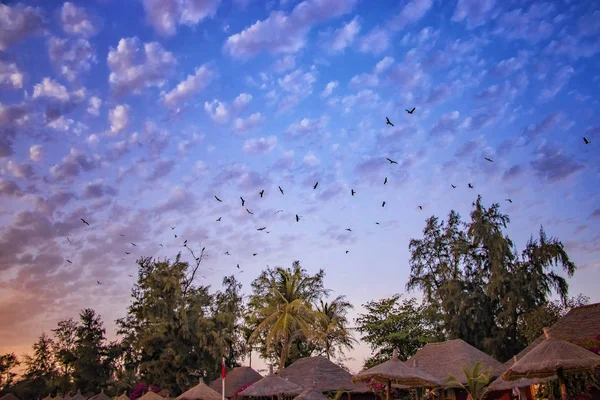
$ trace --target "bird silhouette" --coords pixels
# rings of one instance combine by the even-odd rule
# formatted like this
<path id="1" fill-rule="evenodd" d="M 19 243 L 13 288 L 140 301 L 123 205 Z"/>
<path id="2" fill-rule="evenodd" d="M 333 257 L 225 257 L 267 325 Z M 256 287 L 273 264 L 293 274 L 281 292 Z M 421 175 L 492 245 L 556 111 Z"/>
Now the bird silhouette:
<path id="1" fill-rule="evenodd" d="M 263 197 L 264 193 L 264 189 L 259 192 L 261 199 Z"/>
<path id="2" fill-rule="evenodd" d="M 300 216 L 296 214 L 296 216 L 295 217 L 297 222 L 299 222 Z"/>
<path id="3" fill-rule="evenodd" d="M 391 158 L 386 158 L 390 163 L 391 164 L 397 164 L 399 163 L 395 161 L 390 159 Z"/>
<path id="4" fill-rule="evenodd" d="M 378 225 L 380 225 L 380 223 L 378 222 L 374 222 Z"/>
<path id="5" fill-rule="evenodd" d="M 451 184 L 451 187 L 455 189 L 457 187 L 455 185 Z"/>
<path id="6" fill-rule="evenodd" d="M 128 252 L 125 252 L 126 255 L 130 255 L 132 253 Z"/>
<path id="7" fill-rule="evenodd" d="M 279 210 L 275 212 L 274 215 L 280 212 L 283 212 L 283 210 Z"/>
<path id="8" fill-rule="evenodd" d="M 229 255 L 231 254 L 227 251 L 226 250 L 225 255 Z"/>
<path id="9" fill-rule="evenodd" d="M 131 243 L 134 247 L 138 247 L 137 246 L 135 243 L 131 242 Z"/>
<path id="10" fill-rule="evenodd" d="M 71 264 L 73 263 L 68 259 L 66 259 L 67 262 Z"/>
<path id="11" fill-rule="evenodd" d="M 128 276 L 133 278 L 134 276 L 130 274 Z"/>
<path id="12" fill-rule="evenodd" d="M 125 237 L 125 235 L 123 234 L 118 234 L 122 237 Z"/>
<path id="13" fill-rule="evenodd" d="M 85 224 L 89 226 L 90 225 L 87 221 L 82 218 L 79 219 Z"/>
<path id="14" fill-rule="evenodd" d="M 415 110 L 414 106 L 413 109 L 409 111 L 410 110 L 406 110 L 407 113 L 412 114 L 413 114 Z"/>
<path id="15" fill-rule="evenodd" d="M 241 197 L 240 196 L 242 207 L 245 205 L 245 200 Z"/>
<path id="16" fill-rule="evenodd" d="M 238 263 L 236 267 L 239 269 L 240 269 L 240 265 Z"/>
<path id="17" fill-rule="evenodd" d="M 493 162 L 493 160 L 487 157 L 483 158 L 489 162 Z"/>
<path id="18" fill-rule="evenodd" d="M 278 186 L 279 189 L 282 195 L 284 194 L 284 192 L 282 188 L 280 187 L 282 186 Z"/>
<path id="19" fill-rule="evenodd" d="M 504 199 L 510 203 L 513 203 L 511 199 Z"/>
<path id="20" fill-rule="evenodd" d="M 262 231 L 266 229 L 266 227 L 261 227 L 263 228 L 257 228 L 257 231 Z"/>
<path id="21" fill-rule="evenodd" d="M 259 253 L 253 253 L 253 256 L 255 256 Z"/>
<path id="22" fill-rule="evenodd" d="M 349 228 L 344 229 L 351 232 L 352 230 Z"/>
<path id="23" fill-rule="evenodd" d="M 99 285 L 103 284 L 99 281 L 97 281 L 97 284 Z"/>
<path id="24" fill-rule="evenodd" d="M 175 228 L 176 227 L 171 227 L 169 226 L 173 231 Z M 216 196 L 215 195 L 215 197 L 216 197 Z"/>
<path id="25" fill-rule="evenodd" d="M 388 117 L 386 117 L 386 124 L 387 124 L 393 127 L 394 126 L 393 122 L 392 124 Z"/>
<path id="26" fill-rule="evenodd" d="M 164 248 L 163 244 L 158 243 L 160 244 L 158 245 Z"/>
<path id="27" fill-rule="evenodd" d="M 174 236 L 176 239 L 178 237 L 175 233 Z"/>
<path id="28" fill-rule="evenodd" d="M 318 185 L 318 182 L 316 182 L 313 187 L 313 189 L 316 189 Z"/>
<path id="29" fill-rule="evenodd" d="M 121 258 L 122 261 L 127 261 L 123 258 Z"/>
<path id="30" fill-rule="evenodd" d="M 221 222 L 221 218 L 223 217 L 219 217 L 216 221 L 219 222 Z"/>
<path id="31" fill-rule="evenodd" d="M 386 176 L 384 180 L 384 186 L 386 184 L 388 180 Z"/>
<path id="32" fill-rule="evenodd" d="M 67 241 L 70 243 L 72 243 L 68 237 L 67 236 Z"/>
<path id="33" fill-rule="evenodd" d="M 352 189 L 351 190 L 351 195 L 354 196 L 356 192 Z"/>
<path id="34" fill-rule="evenodd" d="M 183 246 L 187 246 L 187 240 L 185 240 Z"/>
<path id="35" fill-rule="evenodd" d="M 473 189 L 473 186 L 470 182 L 468 185 L 469 188 Z"/>
<path id="36" fill-rule="evenodd" d="M 345 250 L 347 251 L 344 253 L 348 254 L 349 252 L 349 250 Z"/>
<path id="37" fill-rule="evenodd" d="M 583 137 L 584 143 L 587 144 L 585 145 L 590 144 L 590 141 L 585 137 Z"/>
<path id="38" fill-rule="evenodd" d="M 246 210 L 249 214 L 253 215 L 253 212 L 252 212 L 246 208 Z"/>
<path id="39" fill-rule="evenodd" d="M 221 198 L 220 200 L 216 195 L 214 196 L 217 201 L 222 202 Z"/>
<path id="40" fill-rule="evenodd" d="M 384 207 L 386 203 L 384 200 L 382 203 L 382 207 Z"/>

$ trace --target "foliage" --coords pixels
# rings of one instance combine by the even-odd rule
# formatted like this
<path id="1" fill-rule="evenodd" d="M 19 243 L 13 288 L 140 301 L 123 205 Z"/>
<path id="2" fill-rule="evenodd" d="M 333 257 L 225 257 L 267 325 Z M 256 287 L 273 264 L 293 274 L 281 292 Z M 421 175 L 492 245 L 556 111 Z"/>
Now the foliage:
<path id="1" fill-rule="evenodd" d="M 367 388 L 373 393 L 381 399 L 386 399 L 387 396 L 386 391 L 386 384 L 377 381 L 372 379 L 367 382 Z M 391 388 L 390 394 L 390 398 L 394 398 L 397 399 L 401 397 L 400 394 L 401 390 L 397 388 Z"/>
<path id="2" fill-rule="evenodd" d="M 409 243 L 411 272 L 406 289 L 421 289 L 428 305 L 442 316 L 444 330 L 450 339 L 459 338 L 502 361 L 506 360 L 524 348 L 527 342 L 520 328 L 524 316 L 548 302 L 549 298 L 554 291 L 565 304 L 568 299 L 568 285 L 566 279 L 558 274 L 558 266 L 570 277 L 574 274 L 576 267 L 567 254 L 562 243 L 554 238 L 548 238 L 541 227 L 537 240 L 531 237 L 522 253 L 518 253 L 509 237 L 503 233 L 510 221 L 508 216 L 501 213 L 499 203 L 485 209 L 479 196 L 473 204 L 470 223 L 463 223 L 459 214 L 451 210 L 446 223 L 433 216 L 427 220 L 422 239 L 412 239 Z"/>
<path id="3" fill-rule="evenodd" d="M 235 392 L 231 398 L 231 399 L 235 399 L 238 398 L 240 392 L 241 392 L 247 388 L 253 385 L 253 383 L 248 383 L 244 385 L 243 385 L 235 391 Z"/>
<path id="4" fill-rule="evenodd" d="M 37 342 L 33 343 L 33 356 L 25 355 L 25 360 L 26 370 L 24 374 L 24 379 L 31 381 L 39 393 L 52 392 L 57 388 L 58 380 L 58 373 L 53 353 L 54 341 L 46 333 L 42 333 Z"/>
<path id="5" fill-rule="evenodd" d="M 54 356 L 59 372 L 59 381 L 58 385 L 62 393 L 66 393 L 72 389 L 71 384 L 74 367 L 74 363 L 77 358 L 75 351 L 77 344 L 76 344 L 78 324 L 71 318 L 58 322 L 56 329 L 52 329 L 55 338 L 54 343 Z"/>
<path id="6" fill-rule="evenodd" d="M 490 383 L 491 367 L 482 372 L 483 364 L 481 361 L 469 367 L 462 367 L 463 372 L 466 379 L 466 384 L 462 384 L 456 377 L 450 376 L 447 383 L 454 387 L 459 387 L 468 392 L 473 400 L 478 400 L 482 399 L 486 386 Z"/>
<path id="7" fill-rule="evenodd" d="M 366 311 L 356 319 L 357 331 L 362 334 L 362 340 L 369 344 L 375 355 L 365 362 L 365 368 L 369 368 L 387 360 L 391 357 L 393 348 L 398 349 L 399 358 L 404 361 L 411 357 L 425 344 L 444 340 L 443 335 L 436 325 L 436 317 L 425 304 L 419 304 L 415 298 L 403 299 L 399 293 L 389 298 L 369 302 L 363 305 Z"/>
<path id="8" fill-rule="evenodd" d="M 338 349 L 342 354 L 344 349 L 353 349 L 353 344 L 357 342 L 351 335 L 347 327 L 348 321 L 346 316 L 348 311 L 353 308 L 352 304 L 347 301 L 345 296 L 341 295 L 329 302 L 320 301 L 316 308 L 316 323 L 315 328 L 316 340 L 324 349 L 326 357 L 330 360 L 333 355 L 334 357 Z"/>
<path id="9" fill-rule="evenodd" d="M 9 353 L 0 355 L 0 390 L 11 386 L 16 375 L 16 374 L 10 371 L 16 367 L 20 364 L 17 357 L 14 353 Z"/>
<path id="10" fill-rule="evenodd" d="M 140 382 L 142 383 L 137 384 L 133 390 L 130 396 L 129 395 L 130 400 L 135 400 L 141 397 L 148 391 L 148 387 L 146 383 Z"/>

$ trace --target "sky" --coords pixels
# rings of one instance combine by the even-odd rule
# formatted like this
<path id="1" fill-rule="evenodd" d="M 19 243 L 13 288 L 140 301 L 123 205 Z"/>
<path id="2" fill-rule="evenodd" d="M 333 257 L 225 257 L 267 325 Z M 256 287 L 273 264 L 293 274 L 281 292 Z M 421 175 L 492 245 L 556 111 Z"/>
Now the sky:
<path id="1" fill-rule="evenodd" d="M 453 208 L 466 219 L 478 194 L 486 207 L 496 202 L 512 219 L 507 231 L 520 251 L 542 224 L 548 235 L 560 238 L 579 269 L 569 282 L 572 295 L 582 293 L 600 302 L 597 284 L 600 274 L 600 114 L 600 6 L 597 1 L 393 0 L 94 0 L 69 2 L 33 0 L 0 6 L 0 352 L 27 353 L 38 336 L 87 307 L 95 308 L 105 322 L 109 338 L 115 338 L 114 320 L 125 314 L 137 270 L 135 260 L 139 256 L 174 257 L 186 239 L 192 249 L 207 248 L 199 282 L 219 290 L 223 276 L 235 273 L 248 294 L 250 282 L 267 266 L 289 267 L 295 259 L 312 274 L 323 268 L 333 296 L 345 294 L 354 305 L 353 319 L 364 303 L 403 292 L 410 272 L 408 240 L 421 237 L 428 216 L 446 217 Z M 364 342 L 349 354 L 348 366 L 356 373 L 370 353 Z"/>

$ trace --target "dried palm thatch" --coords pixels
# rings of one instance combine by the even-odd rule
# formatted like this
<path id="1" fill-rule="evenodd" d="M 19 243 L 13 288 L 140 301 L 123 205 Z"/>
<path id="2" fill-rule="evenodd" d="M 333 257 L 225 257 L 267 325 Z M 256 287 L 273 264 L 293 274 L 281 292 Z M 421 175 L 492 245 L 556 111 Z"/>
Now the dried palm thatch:
<path id="1" fill-rule="evenodd" d="M 0 400 L 19 400 L 16 396 L 11 393 L 9 393 L 5 395 L 1 397 L 0 396 Z"/>
<path id="2" fill-rule="evenodd" d="M 78 390 L 75 396 L 72 397 L 72 400 L 86 400 L 86 398 L 82 395 L 80 390 Z"/>
<path id="3" fill-rule="evenodd" d="M 221 394 L 212 389 L 201 381 L 197 385 L 193 387 L 176 398 L 176 400 L 221 400 Z"/>
<path id="4" fill-rule="evenodd" d="M 304 389 L 300 386 L 281 377 L 276 375 L 269 375 L 256 382 L 239 393 L 240 396 L 257 397 L 267 397 L 280 395 L 289 396 L 295 396 L 301 393 Z"/>
<path id="5" fill-rule="evenodd" d="M 50 394 L 49 395 L 43 398 L 42 400 L 53 400 L 53 399 Z M 79 391 L 78 393 L 80 393 Z"/>
<path id="6" fill-rule="evenodd" d="M 243 366 L 234 368 L 227 373 L 225 381 L 225 397 L 231 397 L 242 387 L 256 382 L 264 378 L 259 373 L 250 367 Z M 222 378 L 220 377 L 210 384 L 211 388 L 220 394 L 222 390 Z"/>
<path id="7" fill-rule="evenodd" d="M 482 362 L 482 370 L 490 369 L 492 378 L 500 376 L 506 369 L 500 362 L 460 339 L 456 339 L 443 342 L 427 344 L 413 355 L 405 364 L 410 364 L 416 362 L 419 369 L 427 373 L 443 383 L 448 388 L 453 385 L 447 385 L 448 377 L 451 376 L 456 377 L 459 383 L 466 384 L 467 379 L 461 368 L 473 365 Z"/>
<path id="8" fill-rule="evenodd" d="M 122 394 L 115 399 L 116 400 L 129 400 L 129 397 L 125 394 L 127 393 L 124 393 Z"/>
<path id="9" fill-rule="evenodd" d="M 294 400 L 330 400 L 321 392 L 320 392 L 314 388 L 309 388 L 301 393 L 301 394 L 295 397 Z"/>
<path id="10" fill-rule="evenodd" d="M 545 382 L 549 380 L 554 380 L 558 377 L 554 375 L 554 376 L 543 378 L 520 378 L 516 380 L 510 381 L 505 380 L 502 376 L 499 377 L 488 386 L 484 394 L 484 397 L 492 392 L 499 391 L 510 390 L 515 387 L 521 388 Z M 517 363 L 517 356 L 513 356 L 513 365 Z"/>
<path id="11" fill-rule="evenodd" d="M 152 391 L 148 391 L 148 392 L 139 398 L 139 400 L 164 400 L 166 399 Z"/>
<path id="12" fill-rule="evenodd" d="M 352 378 L 353 382 L 374 380 L 376 381 L 413 387 L 433 387 L 442 386 L 442 382 L 416 366 L 412 366 L 399 360 L 397 350 L 395 349 L 391 359 L 381 364 L 359 373 Z"/>
<path id="13" fill-rule="evenodd" d="M 100 393 L 94 396 L 87 400 L 111 400 L 111 398 L 104 393 L 103 388 Z"/>
<path id="14" fill-rule="evenodd" d="M 352 393 L 365 393 L 370 391 L 365 384 L 358 384 L 353 382 L 351 374 L 339 366 L 335 364 L 323 356 L 317 356 L 299 359 L 283 370 L 279 376 L 286 378 L 290 381 L 304 388 L 315 388 L 321 392 L 330 392 L 342 390 L 348 390 Z"/>
<path id="15" fill-rule="evenodd" d="M 66 394 L 63 398 L 63 400 L 72 400 L 72 396 L 70 394 L 70 392 Z"/>

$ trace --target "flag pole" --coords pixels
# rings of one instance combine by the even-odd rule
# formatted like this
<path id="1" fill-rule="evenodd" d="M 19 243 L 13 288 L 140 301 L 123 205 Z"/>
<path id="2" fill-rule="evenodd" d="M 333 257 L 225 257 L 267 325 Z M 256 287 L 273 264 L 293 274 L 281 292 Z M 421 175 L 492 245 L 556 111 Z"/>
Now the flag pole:
<path id="1" fill-rule="evenodd" d="M 225 400 L 225 379 L 226 375 L 225 366 L 225 359 L 223 356 L 222 361 L 222 400 Z"/>

